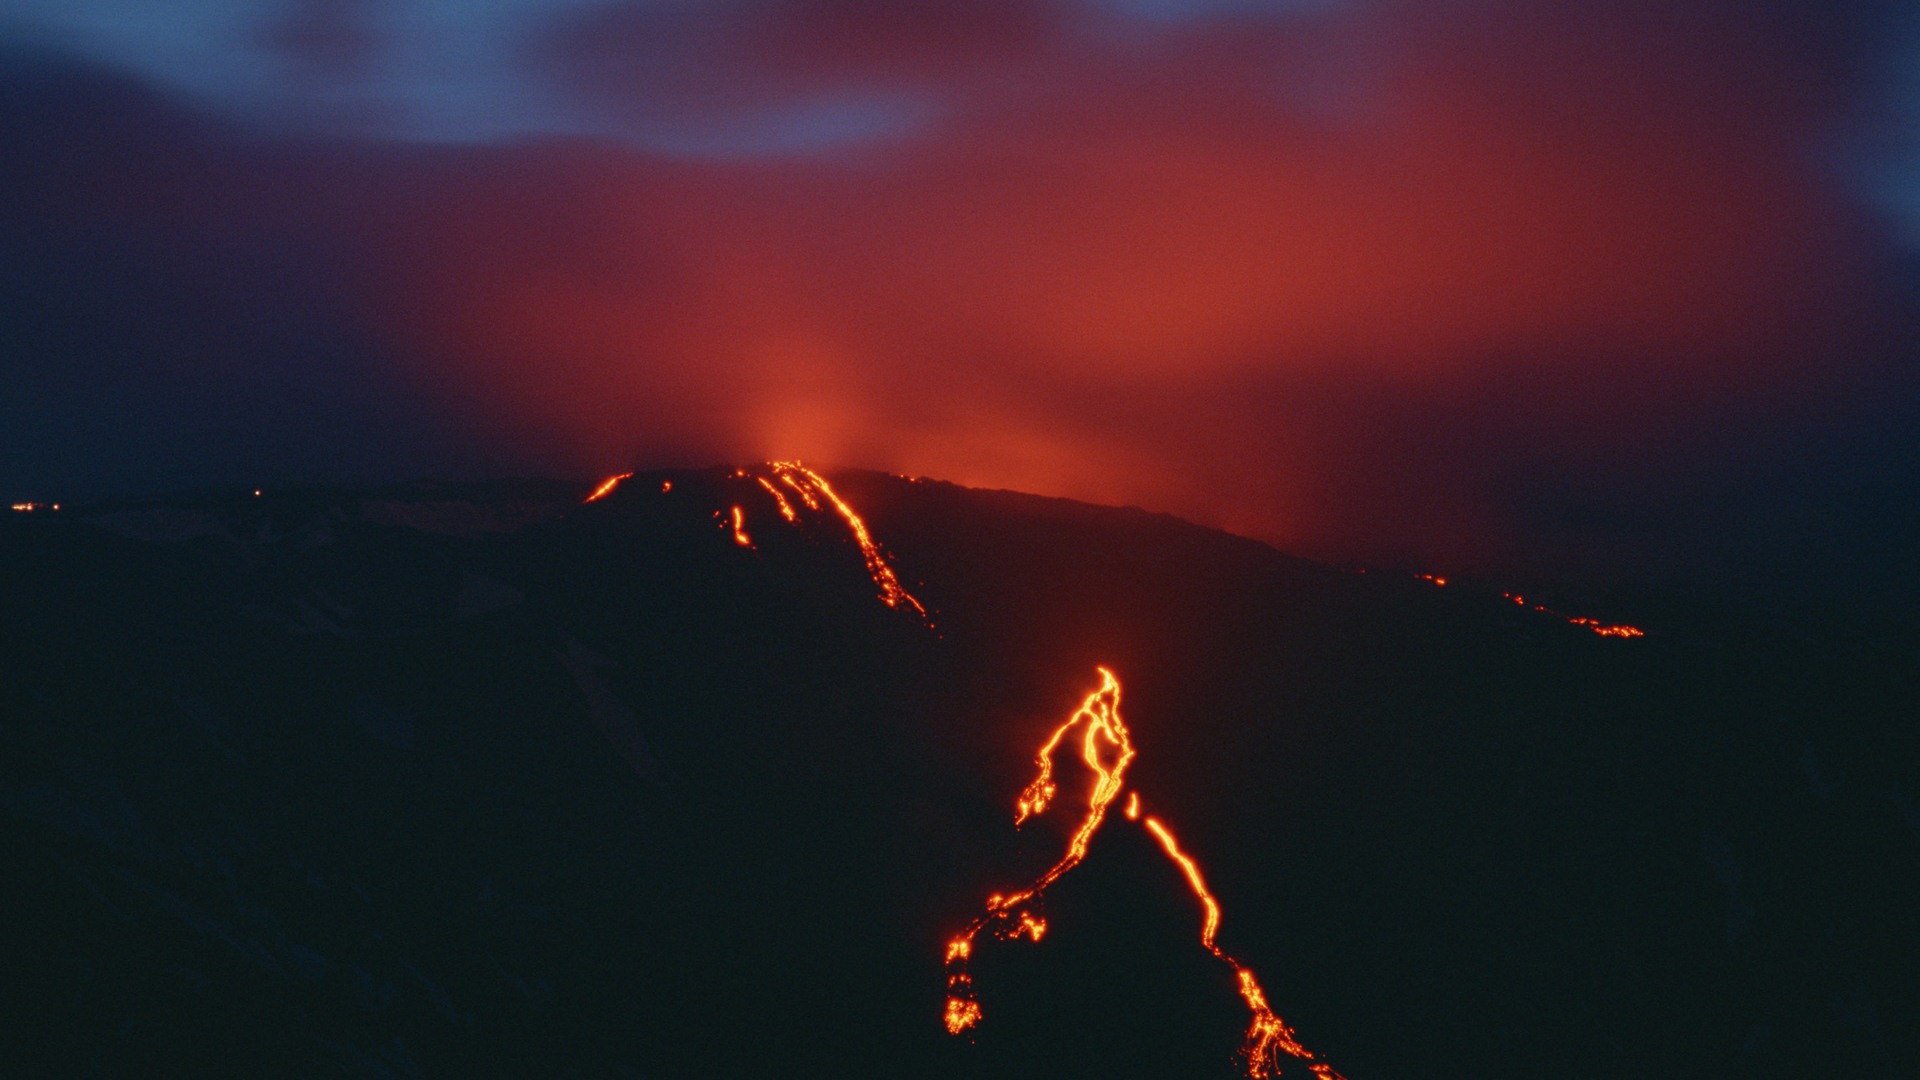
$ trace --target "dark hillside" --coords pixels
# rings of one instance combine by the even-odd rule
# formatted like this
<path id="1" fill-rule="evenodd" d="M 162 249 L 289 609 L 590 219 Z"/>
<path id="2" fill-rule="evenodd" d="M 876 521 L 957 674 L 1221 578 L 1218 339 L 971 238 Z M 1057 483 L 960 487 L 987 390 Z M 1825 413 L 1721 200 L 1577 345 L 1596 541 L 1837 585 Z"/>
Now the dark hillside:
<path id="1" fill-rule="evenodd" d="M 972 967 L 986 1014 L 971 1043 L 941 1029 L 942 946 L 992 891 L 1020 886 L 1058 856 L 1083 793 L 1063 770 L 1061 807 L 1016 832 L 1011 811 L 1040 740 L 1112 666 L 1138 750 L 1129 785 L 1178 831 L 1225 910 L 1220 943 L 1258 973 L 1277 1011 L 1349 1078 L 1904 1075 L 1920 1073 L 1920 641 L 1876 626 L 1798 627 L 1712 617 L 1614 640 L 1474 587 L 1320 566 L 1164 516 L 859 472 L 834 475 L 935 625 L 883 603 L 849 533 L 821 514 L 787 525 L 753 479 L 715 471 L 641 474 L 587 506 L 581 486 L 536 482 L 224 495 L 7 516 L 0 530 L 0 827 L 8 853 L 0 1035 L 10 1075 L 1231 1076 L 1246 1013 L 1225 970 L 1198 946 L 1199 908 L 1142 830 L 1111 818 L 1083 864 L 1048 893 L 1045 942 L 988 942 Z M 733 541 L 733 505 L 754 547 Z"/>

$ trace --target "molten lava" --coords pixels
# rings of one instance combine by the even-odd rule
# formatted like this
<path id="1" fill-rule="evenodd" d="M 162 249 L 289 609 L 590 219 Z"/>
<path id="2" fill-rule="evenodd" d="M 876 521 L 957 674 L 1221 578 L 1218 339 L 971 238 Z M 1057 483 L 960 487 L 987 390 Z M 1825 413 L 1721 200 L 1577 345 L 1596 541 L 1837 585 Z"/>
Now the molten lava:
<path id="1" fill-rule="evenodd" d="M 988 897 L 985 911 L 947 944 L 948 991 L 943 1020 L 950 1033 L 959 1034 L 975 1026 L 983 1015 L 966 965 L 983 930 L 1000 941 L 1024 937 L 1039 943 L 1049 926 L 1036 909 L 1046 889 L 1083 860 L 1110 807 L 1123 790 L 1126 771 L 1136 755 L 1120 711 L 1121 684 L 1111 670 L 1100 667 L 1101 684 L 1044 740 L 1036 756 L 1037 774 L 1016 799 L 1015 826 L 1047 810 L 1057 792 L 1053 766 L 1054 752 L 1080 727 L 1079 756 L 1095 779 L 1085 813 L 1060 859 L 1023 890 Z M 1338 1073 L 1299 1043 L 1292 1028 L 1272 1011 L 1252 971 L 1239 963 L 1215 943 L 1222 912 L 1195 860 L 1181 849 L 1170 829 L 1155 816 L 1143 817 L 1139 793 L 1130 791 L 1124 807 L 1126 819 L 1140 822 L 1180 871 L 1203 909 L 1200 945 L 1233 970 L 1237 988 L 1251 1015 L 1242 1050 L 1249 1078 L 1279 1077 L 1283 1055 L 1295 1059 L 1321 1080 L 1342 1080 Z M 892 608 L 909 608 L 930 625 L 926 608 L 906 590 L 862 519 L 821 475 L 797 462 L 770 462 L 761 467 L 734 469 L 729 480 L 752 480 L 787 524 L 804 528 L 807 513 L 820 514 L 830 509 L 850 531 L 881 600 Z M 755 550 L 745 526 L 746 507 L 736 503 L 712 516 L 740 547 Z M 632 472 L 609 477 L 583 501 L 588 504 L 609 496 Z M 661 492 L 671 492 L 671 482 L 662 482 Z"/>
<path id="2" fill-rule="evenodd" d="M 606 497 L 614 491 L 622 481 L 631 477 L 634 473 L 628 472 L 609 477 L 598 486 L 583 502 L 591 503 Z"/>
<path id="3" fill-rule="evenodd" d="M 1599 636 L 1629 638 L 1646 636 L 1644 631 L 1633 626 L 1621 624 L 1603 624 L 1593 618 L 1570 616 L 1542 605 L 1536 604 L 1529 605 L 1524 596 L 1504 592 L 1502 596 L 1520 606 L 1561 619 L 1569 624 L 1587 628 Z"/>
<path id="4" fill-rule="evenodd" d="M 749 480 L 771 499 L 775 510 L 786 523 L 798 527 L 805 526 L 802 510 L 819 513 L 830 507 L 852 536 L 881 599 L 888 607 L 909 609 L 926 624 L 933 625 L 926 607 L 905 588 L 884 552 L 873 539 L 865 522 L 821 474 L 796 461 L 779 461 L 749 468 L 738 468 L 729 473 L 729 480 Z M 757 550 L 745 527 L 746 507 L 735 503 L 726 512 L 716 511 L 713 517 L 741 548 Z M 635 473 L 627 472 L 608 477 L 583 500 L 583 505 L 605 499 Z M 662 481 L 660 492 L 672 492 L 672 481 Z"/>
<path id="5" fill-rule="evenodd" d="M 1000 941 L 1023 936 L 1039 941 L 1047 926 L 1035 910 L 1046 888 L 1083 860 L 1092 837 L 1103 822 L 1108 808 L 1123 788 L 1125 770 L 1136 755 L 1120 712 L 1120 682 L 1108 668 L 1100 667 L 1101 683 L 1062 724 L 1052 731 L 1037 753 L 1038 774 L 1016 800 L 1016 825 L 1046 810 L 1058 788 L 1053 779 L 1053 753 L 1075 727 L 1085 725 L 1080 741 L 1081 757 L 1096 778 L 1085 815 L 1062 857 L 1033 883 L 1013 894 L 994 894 L 987 899 L 985 911 L 947 945 L 948 990 L 943 1019 L 949 1032 L 956 1035 L 973 1027 L 983 1016 L 967 966 L 979 935 L 985 930 Z M 1295 1059 L 1322 1080 L 1343 1080 L 1338 1073 L 1299 1043 L 1293 1030 L 1271 1009 L 1252 971 L 1240 964 L 1214 942 L 1222 913 L 1195 861 L 1180 848 L 1168 827 L 1150 815 L 1142 823 L 1178 867 L 1204 910 L 1200 944 L 1234 971 L 1238 990 L 1252 1015 L 1242 1050 L 1249 1078 L 1279 1077 L 1282 1053 Z M 1129 820 L 1141 819 L 1139 793 L 1130 793 L 1124 811 Z"/>
<path id="6" fill-rule="evenodd" d="M 777 480 L 797 493 L 805 507 L 816 511 L 822 508 L 822 500 L 831 505 L 852 533 L 861 552 L 868 571 L 884 603 L 893 608 L 909 607 L 924 621 L 930 619 L 925 607 L 904 588 L 884 554 L 872 538 L 863 519 L 838 495 L 824 477 L 798 462 L 772 462 L 768 465 Z M 780 500 L 780 492 L 764 479 L 763 484 L 782 506 L 784 517 L 791 506 Z M 787 520 L 797 520 L 797 515 Z"/>
<path id="7" fill-rule="evenodd" d="M 1593 618 L 1570 616 L 1542 605 L 1535 604 L 1529 605 L 1524 596 L 1511 593 L 1501 593 L 1503 597 L 1519 606 L 1558 618 L 1572 625 L 1587 628 L 1599 636 L 1629 638 L 1646 636 L 1644 631 L 1633 626 L 1621 624 L 1604 624 Z M 1415 573 L 1415 578 L 1429 582 L 1438 587 L 1445 587 L 1448 583 L 1448 578 L 1427 573 Z"/>
<path id="8" fill-rule="evenodd" d="M 798 515 L 784 493 L 777 488 L 766 477 L 755 478 L 759 484 L 774 500 L 781 516 L 790 524 L 798 524 Z"/>

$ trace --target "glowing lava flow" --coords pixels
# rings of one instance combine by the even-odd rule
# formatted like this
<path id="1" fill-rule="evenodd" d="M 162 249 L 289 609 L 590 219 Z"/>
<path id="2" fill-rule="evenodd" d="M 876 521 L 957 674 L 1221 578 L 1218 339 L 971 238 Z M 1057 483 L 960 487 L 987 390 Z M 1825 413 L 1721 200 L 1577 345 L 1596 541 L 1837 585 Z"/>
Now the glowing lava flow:
<path id="1" fill-rule="evenodd" d="M 591 503 L 606 497 L 614 491 L 622 481 L 631 477 L 634 473 L 628 472 L 610 477 L 603 481 L 582 503 Z"/>
<path id="2" fill-rule="evenodd" d="M 795 503 L 817 513 L 829 505 L 849 530 L 861 552 L 867 570 L 883 602 L 889 607 L 911 609 L 922 621 L 932 625 L 925 607 L 905 589 L 885 555 L 873 539 L 864 521 L 820 474 L 798 462 L 778 461 L 765 464 L 769 474 L 758 475 L 746 469 L 736 470 L 732 476 L 738 480 L 750 478 L 771 497 L 781 517 L 790 524 L 801 525 L 801 514 Z M 736 524 L 736 538 L 740 535 Z"/>
<path id="3" fill-rule="evenodd" d="M 1539 604 L 1529 605 L 1523 596 L 1510 593 L 1502 593 L 1503 597 L 1522 607 L 1528 607 L 1532 610 L 1559 618 L 1573 625 L 1587 628 L 1599 636 L 1629 638 L 1645 636 L 1645 631 L 1632 626 L 1623 624 L 1608 625 L 1591 618 L 1571 616 Z"/>
<path id="4" fill-rule="evenodd" d="M 824 477 L 798 462 L 771 462 L 768 466 L 776 479 L 797 493 L 805 506 L 819 511 L 823 500 L 832 506 L 852 533 L 883 602 L 892 608 L 909 607 L 924 621 L 929 617 L 925 607 L 902 586 L 895 572 L 871 536 L 864 521 L 834 490 Z M 780 492 L 764 479 L 763 484 L 782 504 L 783 517 L 791 507 L 780 500 Z"/>
<path id="5" fill-rule="evenodd" d="M 1087 695 L 1066 721 L 1054 729 L 1037 754 L 1038 774 L 1016 799 L 1016 824 L 1045 811 L 1058 787 L 1053 778 L 1052 755 L 1073 728 L 1085 723 L 1080 755 L 1096 778 L 1086 814 L 1062 858 L 1024 890 L 989 896 L 985 911 L 947 944 L 948 987 L 943 1020 L 949 1032 L 958 1035 L 980 1022 L 982 1012 L 966 965 L 983 930 L 1000 940 L 1026 936 L 1038 942 L 1047 926 L 1035 909 L 1045 889 L 1084 859 L 1091 838 L 1103 822 L 1109 806 L 1122 790 L 1125 770 L 1136 754 L 1120 712 L 1120 683 L 1109 669 L 1100 667 L 1101 686 Z M 1195 862 L 1179 846 L 1168 827 L 1150 815 L 1142 823 L 1182 873 L 1204 910 L 1201 945 L 1234 970 L 1237 987 L 1252 1015 L 1242 1051 L 1249 1078 L 1279 1077 L 1282 1053 L 1297 1060 L 1321 1080 L 1345 1079 L 1298 1042 L 1293 1030 L 1270 1008 L 1252 971 L 1237 962 L 1214 942 L 1222 913 Z M 1129 794 L 1124 813 L 1129 820 L 1140 820 L 1140 801 L 1137 792 Z"/>
<path id="6" fill-rule="evenodd" d="M 889 607 L 910 609 L 931 628 L 932 620 L 925 606 L 902 586 L 898 576 L 861 517 L 833 488 L 824 476 L 797 461 L 775 461 L 752 469 L 742 468 L 731 471 L 730 480 L 750 479 L 771 498 L 782 519 L 790 525 L 803 526 L 801 508 L 817 513 L 830 506 L 851 533 L 881 600 Z M 713 514 L 723 528 L 730 528 L 731 537 L 739 547 L 757 551 L 745 528 L 745 508 L 737 503 L 727 511 Z M 608 477 L 582 500 L 583 506 L 606 498 L 635 473 L 627 472 Z M 673 491 L 672 481 L 662 481 L 661 493 Z M 27 504 L 14 509 L 32 509 Z"/>
<path id="7" fill-rule="evenodd" d="M 775 501 L 778 510 L 784 520 L 791 524 L 798 524 L 798 515 L 784 493 L 774 486 L 771 481 L 763 477 L 756 477 L 757 482 Z"/>
<path id="8" fill-rule="evenodd" d="M 1629 638 L 1645 636 L 1645 632 L 1638 628 L 1623 624 L 1603 624 L 1593 618 L 1570 616 L 1542 605 L 1529 605 L 1524 597 L 1511 593 L 1502 593 L 1503 597 L 1522 607 L 1559 618 L 1571 625 L 1587 628 L 1599 636 Z M 1414 577 L 1431 583 L 1438 587 L 1444 587 L 1449 583 L 1447 578 L 1427 573 L 1416 573 Z"/>

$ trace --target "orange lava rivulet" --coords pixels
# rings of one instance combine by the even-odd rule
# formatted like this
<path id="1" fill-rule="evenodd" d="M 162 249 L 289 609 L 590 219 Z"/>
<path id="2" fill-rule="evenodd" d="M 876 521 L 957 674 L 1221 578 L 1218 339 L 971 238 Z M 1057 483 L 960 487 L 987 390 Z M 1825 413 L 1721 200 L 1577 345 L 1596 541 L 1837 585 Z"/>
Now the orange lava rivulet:
<path id="1" fill-rule="evenodd" d="M 1063 856 L 1040 877 L 1018 892 L 989 896 L 985 911 L 947 944 L 948 992 L 943 1020 L 949 1032 L 957 1035 L 975 1026 L 983 1015 L 966 965 L 982 932 L 1001 940 L 1024 937 L 1039 943 L 1049 927 L 1037 909 L 1044 890 L 1085 859 L 1091 841 L 1124 786 L 1125 774 L 1136 753 L 1120 711 L 1120 682 L 1111 670 L 1100 667 L 1101 684 L 1049 736 L 1037 753 L 1038 774 L 1016 799 L 1016 826 L 1047 810 L 1058 790 L 1053 771 L 1053 754 L 1076 728 L 1083 728 L 1079 738 L 1080 756 L 1095 778 L 1086 811 Z M 1257 1080 L 1281 1076 L 1284 1055 L 1321 1080 L 1345 1079 L 1299 1042 L 1293 1030 L 1271 1009 L 1253 972 L 1220 948 L 1215 939 L 1222 913 L 1197 863 L 1179 845 L 1171 830 L 1156 817 L 1143 815 L 1139 793 L 1130 791 L 1123 811 L 1128 820 L 1140 822 L 1179 869 L 1204 911 L 1200 945 L 1233 970 L 1237 989 L 1251 1015 L 1242 1050 L 1247 1075 Z M 797 462 L 771 462 L 731 472 L 730 480 L 751 480 L 772 502 L 775 510 L 788 525 L 803 527 L 806 513 L 836 515 L 852 535 L 881 600 L 889 607 L 910 610 L 931 627 L 927 608 L 906 590 L 864 521 L 822 475 Z M 713 515 L 740 548 L 756 550 L 746 530 L 746 507 L 735 504 Z M 583 501 L 589 503 L 605 498 L 633 473 L 610 476 Z M 661 493 L 671 492 L 671 482 L 662 482 Z"/>
<path id="2" fill-rule="evenodd" d="M 1520 606 L 1561 619 L 1572 625 L 1585 628 L 1600 636 L 1626 638 L 1645 637 L 1645 632 L 1638 628 L 1623 624 L 1604 624 L 1593 618 L 1570 616 L 1540 604 L 1529 604 L 1524 596 L 1503 592 L 1503 597 Z"/>
<path id="3" fill-rule="evenodd" d="M 891 608 L 909 610 L 931 628 L 931 617 L 925 606 L 903 586 L 896 572 L 858 513 L 839 495 L 825 477 L 798 461 L 778 461 L 732 471 L 729 480 L 750 480 L 770 498 L 779 516 L 788 524 L 798 527 L 805 525 L 802 510 L 819 514 L 829 511 L 844 524 L 860 552 L 867 572 L 884 604 Z M 734 543 L 744 549 L 757 550 L 747 530 L 745 505 L 736 503 L 726 511 L 715 511 L 715 520 L 728 531 Z M 635 474 L 628 472 L 607 477 L 583 501 L 583 505 L 604 499 Z M 672 481 L 662 481 L 661 494 L 672 492 Z"/>
<path id="4" fill-rule="evenodd" d="M 924 622 L 930 618 L 926 608 L 902 586 L 896 573 L 871 535 L 863 519 L 840 496 L 822 475 L 796 461 L 768 462 L 773 477 L 755 478 L 774 496 L 781 513 L 789 522 L 798 522 L 797 514 L 773 484 L 775 480 L 793 491 L 809 510 L 820 510 L 824 505 L 830 505 L 852 534 L 861 552 L 870 577 L 879 591 L 880 598 L 888 607 L 910 609 Z"/>
<path id="5" fill-rule="evenodd" d="M 623 481 L 631 477 L 634 473 L 628 472 L 609 477 L 587 496 L 584 502 L 589 503 L 597 501 L 611 494 L 619 485 Z"/>
<path id="6" fill-rule="evenodd" d="M 1085 814 L 1062 857 L 1036 880 L 1016 893 L 989 895 L 985 911 L 948 942 L 946 951 L 947 987 L 944 1021 L 948 1031 L 958 1036 L 980 1022 L 983 1015 L 967 965 L 982 933 L 1000 941 L 1024 936 L 1039 942 L 1047 926 L 1036 910 L 1044 890 L 1085 859 L 1090 841 L 1104 821 L 1108 808 L 1123 790 L 1125 771 L 1137 754 L 1120 712 L 1120 682 L 1111 670 L 1100 667 L 1101 685 L 1084 698 L 1077 709 L 1049 735 L 1037 754 L 1038 774 L 1016 799 L 1016 826 L 1046 810 L 1058 788 L 1053 778 L 1053 754 L 1075 728 L 1085 726 L 1080 738 L 1080 756 L 1095 778 Z M 1138 792 L 1130 793 L 1123 813 L 1130 820 L 1139 820 L 1178 868 L 1203 908 L 1201 946 L 1233 970 L 1237 989 L 1252 1015 L 1241 1052 L 1247 1075 L 1255 1079 L 1281 1076 L 1284 1054 L 1322 1080 L 1344 1080 L 1333 1068 L 1299 1042 L 1292 1028 L 1273 1012 L 1253 972 L 1220 948 L 1214 939 L 1222 916 L 1219 904 L 1208 889 L 1198 864 L 1181 849 L 1170 829 L 1156 817 L 1142 815 Z"/>
<path id="7" fill-rule="evenodd" d="M 1588 617 L 1570 616 L 1542 605 L 1528 603 L 1524 596 L 1511 593 L 1502 593 L 1503 597 L 1519 606 L 1561 619 L 1571 625 L 1587 629 L 1599 636 L 1625 638 L 1645 637 L 1645 631 L 1630 625 L 1622 624 L 1603 624 L 1598 620 Z M 1444 588 L 1448 583 L 1448 578 L 1427 573 L 1416 573 L 1414 577 Z"/>

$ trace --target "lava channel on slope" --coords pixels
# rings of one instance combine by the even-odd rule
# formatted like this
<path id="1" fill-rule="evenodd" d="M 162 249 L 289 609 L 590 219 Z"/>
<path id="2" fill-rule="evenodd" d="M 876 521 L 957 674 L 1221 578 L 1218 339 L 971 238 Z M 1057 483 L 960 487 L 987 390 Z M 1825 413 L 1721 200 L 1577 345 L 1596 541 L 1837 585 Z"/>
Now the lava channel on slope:
<path id="1" fill-rule="evenodd" d="M 809 515 L 834 518 L 844 525 L 859 551 L 880 600 L 890 608 L 910 611 L 930 629 L 934 624 L 926 607 L 905 588 L 882 547 L 876 542 L 863 518 L 840 496 L 824 476 L 798 461 L 775 461 L 732 470 L 729 480 L 750 480 L 767 497 L 782 520 L 793 527 L 806 527 Z M 757 550 L 747 527 L 746 504 L 734 503 L 726 511 L 715 511 L 714 518 L 740 548 Z M 608 477 L 583 499 L 583 505 L 604 500 L 635 474 L 628 472 Z M 672 493 L 672 481 L 662 481 L 660 493 Z"/>
<path id="2" fill-rule="evenodd" d="M 1124 788 L 1126 771 L 1136 754 L 1120 712 L 1121 683 L 1109 668 L 1099 667 L 1101 683 L 1043 743 L 1036 757 L 1040 772 L 1016 799 L 1016 827 L 1047 809 L 1059 787 L 1053 779 L 1053 755 L 1074 728 L 1084 725 L 1080 756 L 1096 779 L 1085 815 L 1063 856 L 1037 880 L 1017 892 L 989 896 L 985 911 L 948 943 L 945 1025 L 956 1036 L 978 1024 L 983 1016 L 967 965 L 982 933 L 999 940 L 1024 937 L 1038 943 L 1048 928 L 1037 907 L 1046 888 L 1084 860 L 1091 841 Z M 1170 828 L 1156 817 L 1143 815 L 1139 793 L 1130 791 L 1123 814 L 1140 823 L 1179 870 L 1203 909 L 1200 945 L 1233 972 L 1236 988 L 1251 1014 L 1241 1052 L 1248 1077 L 1260 1080 L 1281 1076 L 1284 1057 L 1302 1065 L 1320 1080 L 1346 1080 L 1326 1062 L 1299 1042 L 1294 1030 L 1272 1010 L 1253 972 L 1215 942 L 1222 912 L 1194 858 L 1182 849 Z M 880 599 L 890 608 L 911 610 L 929 627 L 933 626 L 926 607 L 906 590 L 862 518 L 820 474 L 797 462 L 771 462 L 731 472 L 730 479 L 753 481 L 788 525 L 804 526 L 807 514 L 836 516 L 846 526 L 860 550 Z M 741 503 L 715 512 L 715 519 L 741 548 L 753 549 Z M 583 501 L 590 503 L 605 498 L 633 473 L 609 477 Z M 662 482 L 661 493 L 671 492 L 671 482 Z"/>
<path id="3" fill-rule="evenodd" d="M 1037 753 L 1038 774 L 1016 800 L 1015 827 L 1046 810 L 1058 788 L 1053 778 L 1053 755 L 1072 730 L 1083 725 L 1080 756 L 1095 778 L 1086 813 L 1061 859 L 1028 886 L 1011 893 L 989 895 L 985 911 L 948 942 L 946 951 L 947 987 L 944 1021 L 948 1031 L 957 1036 L 978 1024 L 984 1016 L 967 966 L 982 933 L 999 940 L 1026 937 L 1038 943 L 1048 927 L 1036 908 L 1045 890 L 1082 861 L 1110 806 L 1123 790 L 1126 769 L 1137 754 L 1120 713 L 1121 683 L 1110 669 L 1100 667 L 1101 686 L 1087 694 L 1076 710 L 1050 734 Z M 1123 812 L 1129 820 L 1140 822 L 1177 866 L 1204 910 L 1200 944 L 1233 971 L 1237 988 L 1251 1015 L 1241 1052 L 1247 1075 L 1256 1080 L 1281 1076 L 1284 1057 L 1293 1059 L 1321 1080 L 1345 1080 L 1330 1065 L 1299 1042 L 1294 1030 L 1272 1010 L 1252 970 L 1224 951 L 1215 940 L 1222 912 L 1195 860 L 1180 847 L 1170 828 L 1154 816 L 1143 816 L 1138 792 L 1131 792 Z"/>

